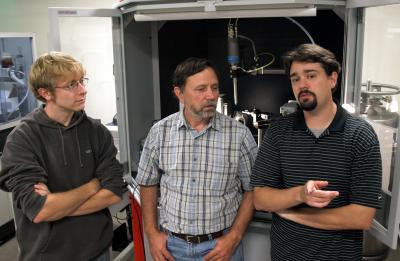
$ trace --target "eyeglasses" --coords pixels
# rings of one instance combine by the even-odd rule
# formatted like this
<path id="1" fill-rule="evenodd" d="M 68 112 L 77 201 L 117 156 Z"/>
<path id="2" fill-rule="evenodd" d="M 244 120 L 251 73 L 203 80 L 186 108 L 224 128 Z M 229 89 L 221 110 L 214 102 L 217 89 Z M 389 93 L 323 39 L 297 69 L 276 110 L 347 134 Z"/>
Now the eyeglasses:
<path id="1" fill-rule="evenodd" d="M 72 81 L 66 86 L 54 87 L 57 88 L 62 89 L 70 91 L 74 91 L 78 88 L 79 84 L 85 87 L 87 86 L 89 79 L 87 78 L 83 78 L 78 81 Z"/>

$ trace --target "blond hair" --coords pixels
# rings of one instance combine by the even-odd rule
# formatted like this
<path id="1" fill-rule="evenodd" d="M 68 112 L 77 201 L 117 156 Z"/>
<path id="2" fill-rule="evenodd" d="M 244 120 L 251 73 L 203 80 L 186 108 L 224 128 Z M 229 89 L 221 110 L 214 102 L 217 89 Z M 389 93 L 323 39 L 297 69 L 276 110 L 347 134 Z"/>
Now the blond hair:
<path id="1" fill-rule="evenodd" d="M 67 54 L 60 52 L 50 52 L 42 55 L 34 62 L 31 68 L 29 75 L 29 82 L 30 88 L 33 93 L 37 99 L 41 101 L 46 102 L 46 101 L 38 92 L 39 88 L 43 88 L 53 93 L 57 82 L 59 79 L 69 74 L 74 74 L 79 75 L 83 77 L 86 73 L 86 71 L 81 63 L 76 60 L 71 56 Z"/>

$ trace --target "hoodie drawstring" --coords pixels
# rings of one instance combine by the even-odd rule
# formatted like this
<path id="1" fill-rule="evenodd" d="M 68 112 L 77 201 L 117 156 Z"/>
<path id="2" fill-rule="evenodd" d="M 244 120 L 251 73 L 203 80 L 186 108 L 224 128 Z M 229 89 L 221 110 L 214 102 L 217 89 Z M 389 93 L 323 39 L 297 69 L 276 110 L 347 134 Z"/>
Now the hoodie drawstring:
<path id="1" fill-rule="evenodd" d="M 78 136 L 77 126 L 74 127 L 75 131 L 75 137 L 77 142 L 78 148 L 78 154 L 80 166 L 83 167 L 83 163 L 81 153 L 80 144 Z M 58 128 L 60 135 L 61 142 L 62 148 L 63 158 L 64 162 L 64 166 L 67 166 L 67 163 L 65 151 L 65 146 L 63 137 L 61 129 L 59 125 Z"/>
<path id="2" fill-rule="evenodd" d="M 79 158 L 80 166 L 83 167 L 83 164 L 81 155 L 80 144 L 78 136 L 77 126 L 75 124 L 75 134 L 76 134 L 75 136 L 77 141 L 78 147 L 78 154 Z"/>
<path id="3" fill-rule="evenodd" d="M 67 166 L 67 162 L 65 153 L 65 149 L 63 137 L 61 128 L 60 127 L 59 125 L 58 128 L 60 135 L 61 142 L 62 148 L 63 158 L 64 162 L 64 166 Z"/>

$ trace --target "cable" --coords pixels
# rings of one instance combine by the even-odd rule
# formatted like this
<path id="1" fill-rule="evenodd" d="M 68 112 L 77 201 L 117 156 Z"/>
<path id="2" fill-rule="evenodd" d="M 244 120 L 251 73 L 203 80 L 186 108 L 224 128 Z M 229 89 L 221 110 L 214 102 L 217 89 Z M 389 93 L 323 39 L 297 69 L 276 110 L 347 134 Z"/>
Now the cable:
<path id="1" fill-rule="evenodd" d="M 139 184 L 134 180 L 136 179 L 131 179 L 128 184 L 127 187 L 130 192 L 137 202 L 140 204 L 140 195 Z"/>
<path id="2" fill-rule="evenodd" d="M 29 94 L 29 90 L 30 89 L 26 88 L 26 92 L 25 95 L 17 105 L 7 114 L 6 115 L 6 121 L 8 121 L 10 116 L 16 111 L 19 107 L 27 98 Z M 15 81 L 17 83 L 23 86 L 26 84 L 22 80 L 17 77 L 15 73 L 16 71 L 15 69 L 9 68 L 8 71 L 9 77 Z M 24 73 L 19 71 L 18 73 L 22 74 L 24 77 Z"/>
<path id="3" fill-rule="evenodd" d="M 237 27 L 238 21 L 239 18 L 236 18 L 235 25 L 235 34 L 236 38 L 238 35 L 238 31 Z"/>
<path id="4" fill-rule="evenodd" d="M 315 44 L 314 40 L 307 30 L 298 22 L 294 19 L 290 17 L 284 17 L 287 19 L 291 21 L 299 27 L 300 27 L 301 30 L 307 35 L 310 40 L 312 44 Z"/>
<path id="5" fill-rule="evenodd" d="M 257 54 L 254 41 L 250 38 L 243 35 L 237 35 L 237 37 L 248 40 L 249 42 L 250 40 L 253 50 L 254 54 L 254 58 L 253 58 L 255 62 L 258 62 L 259 58 L 259 56 Z"/>
<path id="6" fill-rule="evenodd" d="M 258 54 L 256 48 L 254 41 L 250 38 L 246 36 L 238 34 L 238 30 L 237 26 L 239 18 L 236 17 L 234 29 L 233 24 L 231 19 L 229 19 L 228 26 L 228 61 L 231 67 L 231 71 L 232 77 L 234 84 L 234 93 L 236 93 L 236 75 L 235 71 L 239 69 L 246 73 L 253 73 L 263 69 L 271 65 L 275 61 L 275 57 L 273 54 L 266 52 Z M 253 59 L 256 67 L 261 55 L 267 55 L 271 56 L 271 61 L 264 65 L 250 70 L 246 70 L 246 69 L 239 66 L 239 44 L 236 38 L 241 38 L 246 40 L 250 42 L 254 55 Z M 235 105 L 237 99 L 235 97 Z"/>
<path id="7" fill-rule="evenodd" d="M 14 70 L 15 66 L 8 68 L 7 70 L 9 77 L 10 78 L 16 82 L 21 85 L 25 85 L 25 81 L 24 83 L 23 78 L 25 75 L 22 71 L 17 71 L 15 68 Z M 17 73 L 23 77 L 21 78 L 17 77 L 16 73 Z"/>
<path id="8" fill-rule="evenodd" d="M 113 217 L 116 219 L 119 224 L 120 224 L 124 223 L 119 221 L 127 221 L 127 217 L 124 218 L 118 217 L 118 211 Z"/>
<path id="9" fill-rule="evenodd" d="M 275 60 L 275 56 L 273 54 L 266 52 L 262 52 L 264 53 L 260 53 L 260 57 L 262 55 L 268 55 L 272 57 L 270 58 L 272 58 L 270 62 L 262 66 L 249 70 L 243 69 L 245 68 L 238 67 L 238 69 L 239 69 L 246 73 L 252 73 L 257 71 L 262 70 L 267 67 L 271 65 Z"/>

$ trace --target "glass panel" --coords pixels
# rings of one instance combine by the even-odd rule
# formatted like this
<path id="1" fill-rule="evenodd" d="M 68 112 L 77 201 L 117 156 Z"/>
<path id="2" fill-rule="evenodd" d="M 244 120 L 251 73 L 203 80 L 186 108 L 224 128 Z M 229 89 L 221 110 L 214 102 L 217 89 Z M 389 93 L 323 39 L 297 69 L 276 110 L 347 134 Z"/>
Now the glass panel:
<path id="1" fill-rule="evenodd" d="M 360 108 L 360 113 L 374 128 L 379 138 L 381 149 L 383 173 L 382 181 L 383 201 L 383 208 L 377 212 L 376 219 L 386 228 L 388 228 L 388 221 L 391 199 L 393 176 L 399 173 L 394 173 L 395 167 L 395 155 L 397 148 L 398 131 L 399 123 L 400 75 L 398 72 L 398 62 L 400 59 L 400 25 L 400 5 L 393 5 L 389 6 L 366 8 L 365 17 L 365 28 L 361 95 Z"/>
<path id="2" fill-rule="evenodd" d="M 89 79 L 85 111 L 91 118 L 100 119 L 102 123 L 106 125 L 113 134 L 115 145 L 119 148 L 118 128 L 115 121 L 117 112 L 115 83 L 114 72 L 114 60 L 112 36 L 112 18 L 108 17 L 59 17 L 61 51 L 65 52 L 71 55 L 82 63 L 87 71 L 87 76 Z"/>
<path id="3" fill-rule="evenodd" d="M 87 71 L 87 76 L 89 79 L 87 99 L 85 111 L 93 118 L 101 119 L 102 123 L 106 124 L 111 122 L 116 113 L 115 82 L 113 71 L 114 59 L 112 37 L 112 18 L 106 17 L 59 17 L 60 33 L 61 51 L 71 54 L 75 58 L 82 62 Z"/>
<path id="4" fill-rule="evenodd" d="M 28 87 L 27 81 L 29 69 L 33 61 L 33 37 L 10 37 L 0 34 L 0 58 L 1 62 L 0 67 L 0 129 L 3 129 L 14 126 L 12 123 L 19 119 L 31 111 L 37 106 L 36 99 L 30 91 Z"/>

